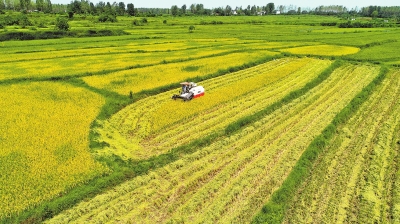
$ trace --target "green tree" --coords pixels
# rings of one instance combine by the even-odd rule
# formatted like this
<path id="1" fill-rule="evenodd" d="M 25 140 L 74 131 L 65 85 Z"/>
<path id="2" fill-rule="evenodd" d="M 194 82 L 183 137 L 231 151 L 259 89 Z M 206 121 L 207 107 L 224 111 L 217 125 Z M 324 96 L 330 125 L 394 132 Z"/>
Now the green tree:
<path id="1" fill-rule="evenodd" d="M 9 0 L 5 0 L 5 9 L 12 10 L 14 8 L 12 3 L 11 2 L 13 1 Z"/>
<path id="2" fill-rule="evenodd" d="M 44 0 L 36 0 L 36 9 L 39 11 L 44 11 Z"/>
<path id="3" fill-rule="evenodd" d="M 257 13 L 257 9 L 255 5 L 252 6 L 250 12 L 251 10 L 251 15 L 256 15 Z"/>
<path id="4" fill-rule="evenodd" d="M 191 33 L 195 30 L 195 26 L 191 25 L 190 27 L 189 25 L 189 32 Z"/>
<path id="5" fill-rule="evenodd" d="M 81 0 L 81 13 L 85 14 L 89 14 L 90 10 L 90 4 L 88 0 Z"/>
<path id="6" fill-rule="evenodd" d="M 104 12 L 105 10 L 105 4 L 106 6 L 105 2 L 101 1 L 99 1 L 96 5 L 96 10 L 98 14 L 100 14 Z"/>
<path id="7" fill-rule="evenodd" d="M 89 12 L 91 15 L 95 15 L 96 13 L 96 7 L 95 6 L 91 1 L 89 7 Z"/>
<path id="8" fill-rule="evenodd" d="M 72 11 L 71 12 L 80 14 L 81 12 L 81 2 L 77 0 L 73 0 L 75 1 L 71 1 L 71 2 L 68 6 L 68 11 Z"/>
<path id="9" fill-rule="evenodd" d="M 204 5 L 202 4 L 196 4 L 196 13 L 199 15 L 203 15 L 205 10 L 204 9 Z"/>
<path id="10" fill-rule="evenodd" d="M 57 30 L 64 31 L 68 31 L 70 28 L 68 23 L 68 19 L 64 17 L 57 17 L 56 22 L 55 29 Z"/>
<path id="11" fill-rule="evenodd" d="M 173 5 L 171 8 L 171 13 L 173 16 L 177 16 L 179 12 L 178 6 L 177 5 Z"/>
<path id="12" fill-rule="evenodd" d="M 187 7 L 185 3 L 181 8 L 181 10 L 182 14 L 186 14 L 186 11 Z"/>
<path id="13" fill-rule="evenodd" d="M 20 3 L 20 9 L 23 9 L 21 10 L 26 9 L 25 0 L 21 0 L 19 1 Z"/>
<path id="14" fill-rule="evenodd" d="M 105 13 L 110 14 L 112 14 L 112 8 L 110 2 L 107 2 L 105 8 Z"/>
<path id="15" fill-rule="evenodd" d="M 4 0 L 0 0 L 0 10 L 5 10 L 6 8 L 6 6 Z"/>
<path id="16" fill-rule="evenodd" d="M 230 15 L 232 14 L 232 10 L 231 6 L 227 5 L 225 9 L 225 15 L 229 16 Z"/>
<path id="17" fill-rule="evenodd" d="M 271 13 L 275 10 L 275 6 L 274 3 L 268 3 L 266 7 L 266 10 L 267 14 L 273 14 Z"/>
<path id="18" fill-rule="evenodd" d="M 52 6 L 51 0 L 45 0 L 44 8 L 44 12 L 47 13 L 51 13 L 53 11 Z"/>
<path id="19" fill-rule="evenodd" d="M 119 2 L 118 7 L 118 15 L 123 16 L 125 13 L 125 3 L 123 2 Z"/>
<path id="20" fill-rule="evenodd" d="M 196 8 L 195 4 L 191 4 L 190 9 L 191 13 L 194 14 L 196 13 Z"/>
<path id="21" fill-rule="evenodd" d="M 377 18 L 378 16 L 378 11 L 376 10 L 372 12 L 371 17 L 373 18 Z"/>
<path id="22" fill-rule="evenodd" d="M 134 4 L 130 3 L 128 4 L 127 5 L 127 11 L 128 15 L 133 16 L 135 16 L 135 13 Z"/>

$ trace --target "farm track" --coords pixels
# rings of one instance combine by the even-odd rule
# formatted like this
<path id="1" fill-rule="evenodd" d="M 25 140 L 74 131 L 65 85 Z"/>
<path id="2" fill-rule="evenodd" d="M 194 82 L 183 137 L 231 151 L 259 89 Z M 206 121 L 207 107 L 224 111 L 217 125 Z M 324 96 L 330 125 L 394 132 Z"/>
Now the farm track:
<path id="1" fill-rule="evenodd" d="M 181 221 L 195 223 L 212 221 L 216 223 L 237 222 L 246 222 L 257 212 L 276 188 L 280 186 L 303 151 L 345 105 L 365 86 L 378 74 L 378 67 L 346 65 L 334 71 L 329 78 L 302 97 L 285 106 L 232 136 L 221 139 L 205 148 L 144 176 L 138 177 L 119 186 L 105 194 L 98 196 L 91 200 L 81 203 L 74 208 L 66 211 L 48 222 L 51 223 L 65 222 L 80 223 L 87 221 L 94 222 L 113 222 L 134 223 L 138 221 L 152 223 L 156 222 Z"/>
<path id="2" fill-rule="evenodd" d="M 128 150 L 141 145 L 140 150 L 132 151 L 131 158 L 138 159 L 147 158 L 167 151 L 172 148 L 189 142 L 213 132 L 220 131 L 230 123 L 242 117 L 260 110 L 280 99 L 290 91 L 300 88 L 324 69 L 331 62 L 311 59 L 285 59 L 271 62 L 238 72 L 201 82 L 207 88 L 206 95 L 207 99 L 203 99 L 210 105 L 197 104 L 193 101 L 197 113 L 185 112 L 182 117 L 178 117 L 170 123 L 160 126 L 160 118 L 155 117 L 171 109 L 166 108 L 163 103 L 173 108 L 178 105 L 170 103 L 170 97 L 175 91 L 171 91 L 141 100 L 129 106 L 112 117 L 109 122 L 105 122 L 106 127 L 102 129 L 103 136 L 111 136 L 104 140 L 112 145 L 113 139 L 119 139 L 115 144 Z M 245 90 L 242 95 L 233 95 L 237 93 L 227 97 L 221 96 L 228 89 L 238 89 L 235 84 L 245 82 L 252 82 L 262 76 L 265 76 L 262 86 L 255 91 Z M 291 66 L 295 68 L 284 73 L 284 69 Z M 223 99 L 225 101 L 210 103 L 215 99 Z M 156 121 L 158 124 L 157 128 L 152 123 Z M 122 146 L 121 141 L 127 143 Z"/>
<path id="3" fill-rule="evenodd" d="M 302 185 L 292 202 L 283 223 L 317 223 L 335 220 L 339 223 L 347 222 L 376 223 L 383 223 L 394 222 L 393 217 L 396 217 L 391 210 L 395 204 L 398 169 L 398 153 L 395 149 L 398 137 L 400 113 L 400 105 L 397 98 L 400 93 L 400 72 L 396 71 L 391 74 L 373 94 L 370 98 L 344 126 L 331 142 L 329 147 L 320 155 L 315 164 L 312 173 Z"/>

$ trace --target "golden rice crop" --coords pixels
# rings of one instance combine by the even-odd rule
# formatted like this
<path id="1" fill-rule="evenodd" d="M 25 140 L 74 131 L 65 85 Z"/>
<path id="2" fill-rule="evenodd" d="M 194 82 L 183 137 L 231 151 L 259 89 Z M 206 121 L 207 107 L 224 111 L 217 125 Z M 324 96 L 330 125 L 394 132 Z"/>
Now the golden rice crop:
<path id="1" fill-rule="evenodd" d="M 398 222 L 398 216 L 393 214 L 388 204 L 396 204 L 393 199 L 396 185 L 392 184 L 396 181 L 397 160 L 398 152 L 395 148 L 396 139 L 399 132 L 400 106 L 398 102 L 400 79 L 400 71 L 388 73 L 387 77 L 377 89 L 348 122 L 340 128 L 329 149 L 323 152 L 307 178 L 298 191 L 285 216 L 284 223 L 301 223 L 311 221 L 317 223 L 327 220 L 337 220 L 341 223 L 354 218 L 358 223 L 380 222 L 387 223 Z M 391 217 L 396 217 L 394 221 Z"/>
<path id="2" fill-rule="evenodd" d="M 88 201 L 81 203 L 74 208 L 66 211 L 47 223 L 66 222 L 70 223 L 95 222 L 114 222 L 133 223 L 138 220 L 148 223 L 189 222 L 194 223 L 212 222 L 229 223 L 235 222 L 242 223 L 251 219 L 255 213 L 259 211 L 275 189 L 280 186 L 304 150 L 318 133 L 320 133 L 339 111 L 348 104 L 353 97 L 379 73 L 377 67 L 346 65 L 337 70 L 325 81 L 302 97 L 298 99 L 233 135 L 219 140 L 204 148 L 177 161 L 155 170 L 146 175 L 138 177 Z"/>
<path id="3" fill-rule="evenodd" d="M 92 86 L 117 92 L 124 95 L 129 95 L 130 91 L 134 93 L 139 92 L 142 90 L 150 89 L 199 76 L 202 76 L 214 73 L 222 69 L 227 69 L 230 67 L 237 66 L 257 60 L 261 57 L 268 55 L 273 55 L 276 53 L 265 51 L 255 51 L 257 52 L 234 53 L 225 55 L 200 59 L 177 63 L 173 63 L 122 71 L 113 73 L 106 75 L 86 77 L 82 78 L 85 82 Z"/>
<path id="4" fill-rule="evenodd" d="M 131 53 L 99 55 L 79 56 L 71 57 L 53 58 L 41 60 L 24 61 L 5 63 L 1 63 L 0 70 L 0 80 L 27 77 L 56 77 L 72 75 L 80 75 L 88 73 L 101 72 L 105 70 L 121 69 L 125 69 L 131 66 L 156 64 L 160 63 L 164 60 L 169 60 L 186 59 L 190 57 L 196 58 L 215 54 L 227 51 L 223 49 L 212 52 L 206 52 L 195 49 L 185 51 L 160 52 L 150 53 Z M 51 55 L 53 53 L 48 51 L 47 54 Z"/>
<path id="5" fill-rule="evenodd" d="M 254 75 L 250 77 L 244 77 L 235 82 L 231 82 L 213 89 L 212 88 L 207 91 L 207 96 L 194 101 L 190 104 L 182 104 L 181 102 L 173 101 L 167 101 L 162 104 L 159 103 L 156 110 L 152 111 L 151 116 L 154 123 L 152 130 L 156 132 L 183 118 L 190 117 L 194 114 L 209 108 L 215 107 L 222 102 L 232 99 L 251 91 L 257 91 L 261 88 L 287 75 L 289 75 L 302 68 L 308 63 L 312 63 L 315 59 L 305 59 L 303 60 L 295 60 L 276 69 L 264 71 L 262 69 L 254 71 Z M 192 108 L 196 108 L 196 110 L 191 110 Z M 215 80 L 210 80 L 210 82 Z"/>
<path id="6" fill-rule="evenodd" d="M 175 90 L 164 93 L 141 100 L 125 108 L 113 116 L 101 126 L 105 128 L 98 129 L 104 141 L 112 145 L 100 153 L 109 153 L 110 148 L 112 152 L 124 157 L 136 159 L 142 159 L 165 152 L 171 148 L 221 129 L 234 120 L 262 109 L 276 101 L 289 92 L 299 88 L 313 78 L 332 62 L 328 61 L 306 58 L 300 59 L 288 58 L 276 60 L 244 70 L 204 81 L 198 84 L 206 87 L 206 95 L 184 104 L 180 99 L 175 101 L 170 99 Z"/>
<path id="7" fill-rule="evenodd" d="M 310 55 L 332 56 L 340 56 L 345 55 L 354 54 L 360 51 L 360 49 L 355 47 L 344 46 L 332 45 L 314 45 L 310 46 L 298 47 L 280 50 L 283 52 L 288 52 L 293 54 Z"/>
<path id="8" fill-rule="evenodd" d="M 96 43 L 87 43 L 80 45 L 78 49 L 75 45 L 68 47 L 68 45 L 64 47 L 54 47 L 54 45 L 47 46 L 45 45 L 39 49 L 23 48 L 13 51 L 12 48 L 6 48 L 10 51 L 0 51 L 5 57 L 0 57 L 0 62 L 13 62 L 33 60 L 40 60 L 56 58 L 61 59 L 66 57 L 89 56 L 104 55 L 111 54 L 118 57 L 118 54 L 127 54 L 149 52 L 153 53 L 160 52 L 170 52 L 162 59 L 169 60 L 175 59 L 168 56 L 176 54 L 172 53 L 177 51 L 188 57 L 192 57 L 204 55 L 217 54 L 223 51 L 242 49 L 243 47 L 255 49 L 256 48 L 267 48 L 275 48 L 279 46 L 287 46 L 288 43 L 275 43 L 271 42 L 267 43 L 258 41 L 256 42 L 244 42 L 236 40 L 222 41 L 212 41 L 208 40 L 199 40 L 164 42 L 149 42 L 142 40 L 139 42 L 130 42 L 124 41 L 122 45 L 120 43 L 104 45 Z M 213 52 L 204 50 L 208 48 L 212 48 Z M 289 46 L 293 45 L 295 43 L 291 43 Z"/>
<path id="9" fill-rule="evenodd" d="M 28 77 L 57 77 L 71 75 L 80 75 L 88 73 L 101 72 L 105 70 L 122 69 L 139 65 L 149 65 L 161 63 L 166 61 L 181 60 L 192 58 L 208 56 L 234 50 L 242 49 L 234 44 L 238 42 L 227 42 L 222 41 L 212 42 L 206 42 L 186 41 L 188 42 L 166 43 L 147 43 L 142 45 L 135 43 L 118 46 L 97 47 L 93 48 L 90 47 L 86 49 L 68 49 L 56 51 L 50 49 L 44 52 L 16 53 L 10 53 L 4 52 L 5 57 L 0 58 L 1 65 L 0 68 L 0 80 L 5 79 Z M 203 49 L 213 48 L 209 51 Z M 264 52 L 267 54 L 273 54 L 270 52 Z M 29 48 L 25 51 L 29 52 Z"/>
<path id="10" fill-rule="evenodd" d="M 0 114 L 1 118 L 0 129 L 0 219 L 28 208 L 49 199 L 66 190 L 66 189 L 106 171 L 106 168 L 94 160 L 88 150 L 88 136 L 90 124 L 97 115 L 105 100 L 98 95 L 83 89 L 64 84 L 47 82 L 25 83 L 0 86 Z"/>

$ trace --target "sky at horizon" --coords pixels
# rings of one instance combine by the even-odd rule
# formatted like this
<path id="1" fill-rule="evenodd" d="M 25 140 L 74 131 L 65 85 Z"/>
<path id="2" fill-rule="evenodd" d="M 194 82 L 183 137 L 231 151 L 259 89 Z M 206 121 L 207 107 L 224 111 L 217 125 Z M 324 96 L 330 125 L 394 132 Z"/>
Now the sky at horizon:
<path id="1" fill-rule="evenodd" d="M 322 5 L 326 6 L 333 5 L 340 5 L 345 6 L 349 10 L 368 6 L 372 5 L 385 6 L 400 6 L 400 2 L 397 0 L 385 0 L 381 1 L 371 0 L 358 0 L 354 1 L 344 0 L 326 0 L 322 1 L 312 0 L 307 1 L 285 0 L 276 0 L 278 1 L 270 0 L 252 0 L 248 1 L 240 0 L 221 0 L 217 1 L 213 0 L 170 0 L 166 1 L 152 0 L 139 1 L 135 0 L 102 0 L 104 2 L 111 2 L 109 3 L 118 2 L 124 2 L 125 4 L 132 3 L 134 4 L 135 8 L 171 8 L 172 5 L 176 5 L 180 7 L 186 3 L 187 8 L 192 4 L 203 4 L 205 8 L 211 9 L 213 8 L 222 7 L 224 8 L 228 5 L 234 8 L 242 6 L 244 8 L 249 5 L 264 6 L 271 2 L 275 3 L 275 7 L 280 5 L 289 6 L 291 5 L 295 8 L 300 7 L 304 9 L 308 8 L 313 9 L 317 7 Z M 51 0 L 52 4 L 69 4 L 72 0 Z M 88 0 L 96 5 L 100 0 Z"/>

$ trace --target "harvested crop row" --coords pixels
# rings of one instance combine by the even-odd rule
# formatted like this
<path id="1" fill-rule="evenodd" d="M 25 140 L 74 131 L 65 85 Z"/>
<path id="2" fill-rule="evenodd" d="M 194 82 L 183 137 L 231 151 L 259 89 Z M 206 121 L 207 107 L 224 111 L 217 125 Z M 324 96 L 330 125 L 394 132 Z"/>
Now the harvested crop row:
<path id="1" fill-rule="evenodd" d="M 96 197 L 90 201 L 84 202 L 49 221 L 49 223 L 66 222 L 81 223 L 87 221 L 96 222 L 119 221 L 125 223 L 132 223 L 136 220 L 155 223 L 172 221 L 193 222 L 247 222 L 261 207 L 273 192 L 283 181 L 303 151 L 343 107 L 365 86 L 379 73 L 377 67 L 346 65 L 334 71 L 329 78 L 302 97 L 285 106 L 232 136 L 221 139 L 209 146 L 155 171 L 127 182 L 107 193 Z"/>
<path id="2" fill-rule="evenodd" d="M 112 153 L 120 155 L 124 157 L 131 157 L 132 152 L 144 150 L 140 145 L 141 141 L 148 136 L 151 132 L 152 121 L 150 116 L 160 105 L 165 104 L 171 101 L 170 97 L 176 90 L 171 91 L 141 100 L 127 107 L 112 117 L 109 121 L 105 121 L 102 128 L 97 131 L 101 133 L 102 137 L 101 141 L 105 141 L 111 145 Z M 217 88 L 226 84 L 239 81 L 244 78 L 253 76 L 257 73 L 252 73 L 248 68 L 247 70 L 219 77 L 210 82 L 205 81 L 205 87 L 207 88 L 207 92 L 205 98 L 209 98 L 209 90 L 212 91 L 213 87 Z M 292 60 L 282 60 L 284 59 L 271 62 L 261 66 L 268 70 L 269 70 L 276 66 L 283 65 L 290 62 Z M 166 115 L 165 113 L 157 115 L 160 116 Z M 193 110 L 185 110 L 189 112 L 193 112 Z M 214 100 L 218 100 L 220 98 L 214 98 Z M 252 68 L 257 70 L 258 67 Z M 182 102 L 174 102 L 178 103 L 182 104 Z"/>
<path id="3" fill-rule="evenodd" d="M 206 87 L 206 96 L 187 103 L 171 100 L 172 91 L 152 97 L 141 100 L 129 106 L 115 115 L 105 123 L 101 132 L 106 142 L 111 143 L 112 151 L 120 155 L 122 151 L 125 157 L 136 159 L 142 159 L 165 152 L 172 148 L 189 142 L 199 137 L 221 130 L 229 124 L 239 118 L 260 110 L 280 99 L 289 92 L 302 87 L 310 80 L 316 77 L 331 62 L 326 60 L 306 59 L 280 59 L 242 71 L 205 81 L 200 84 Z M 126 146 L 121 145 L 121 139 L 125 139 Z"/>
<path id="4" fill-rule="evenodd" d="M 378 89 L 341 130 L 331 142 L 329 147 L 320 155 L 316 162 L 312 173 L 302 185 L 293 201 L 290 205 L 285 217 L 284 223 L 318 223 L 333 220 L 340 222 L 359 222 L 364 223 L 371 222 L 384 223 L 392 221 L 392 190 L 396 181 L 397 163 L 398 153 L 395 147 L 396 137 L 399 127 L 400 106 L 398 100 L 400 80 L 399 71 L 391 73 Z"/>

